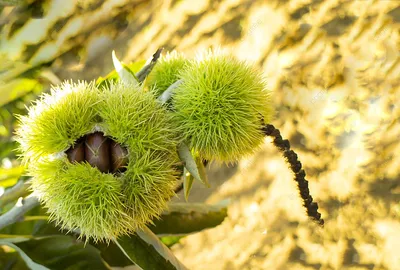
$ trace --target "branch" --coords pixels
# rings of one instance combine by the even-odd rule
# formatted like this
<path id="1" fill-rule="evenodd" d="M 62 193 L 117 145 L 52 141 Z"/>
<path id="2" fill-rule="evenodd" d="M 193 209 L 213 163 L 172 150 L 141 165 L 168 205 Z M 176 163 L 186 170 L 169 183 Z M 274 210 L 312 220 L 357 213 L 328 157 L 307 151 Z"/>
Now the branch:
<path id="1" fill-rule="evenodd" d="M 321 215 L 318 211 L 318 203 L 314 202 L 312 197 L 309 192 L 308 182 L 305 178 L 306 174 L 304 170 L 302 169 L 302 165 L 298 158 L 297 154 L 292 150 L 290 148 L 290 144 L 288 140 L 283 140 L 279 130 L 274 127 L 273 125 L 267 124 L 262 129 L 265 135 L 270 136 L 274 138 L 273 144 L 281 151 L 288 162 L 292 171 L 295 175 L 295 180 L 298 185 L 300 195 L 303 201 L 303 205 L 307 211 L 307 215 L 317 222 L 320 226 L 324 226 L 324 221 L 321 217 Z"/>
<path id="2" fill-rule="evenodd" d="M 20 220 L 24 215 L 27 212 L 40 204 L 38 198 L 34 196 L 31 195 L 25 198 L 20 198 L 14 207 L 4 214 L 0 216 L 0 230 L 7 226 L 16 222 Z"/>
<path id="3" fill-rule="evenodd" d="M 27 195 L 29 191 L 27 190 L 28 185 L 25 181 L 21 180 L 19 180 L 14 186 L 9 189 L 6 190 L 0 197 L 0 208 L 7 204 L 8 203 L 19 198 Z"/>

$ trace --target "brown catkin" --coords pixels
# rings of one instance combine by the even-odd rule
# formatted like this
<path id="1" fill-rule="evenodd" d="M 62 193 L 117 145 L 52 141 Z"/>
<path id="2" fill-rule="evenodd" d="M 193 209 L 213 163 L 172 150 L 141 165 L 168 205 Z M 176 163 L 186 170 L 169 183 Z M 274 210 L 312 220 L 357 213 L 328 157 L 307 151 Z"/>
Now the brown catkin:
<path id="1" fill-rule="evenodd" d="M 283 140 L 279 130 L 270 124 L 265 124 L 262 129 L 265 135 L 272 137 L 274 145 L 283 153 L 283 155 L 289 164 L 292 171 L 295 175 L 295 180 L 298 185 L 300 195 L 303 201 L 303 205 L 307 211 L 307 215 L 310 217 L 321 226 L 325 225 L 324 224 L 324 219 L 321 218 L 321 215 L 318 211 L 318 205 L 315 201 L 314 203 L 309 191 L 308 182 L 305 178 L 306 174 L 304 170 L 302 169 L 302 165 L 298 158 L 297 154 L 292 150 L 290 148 L 290 144 L 288 140 Z"/>

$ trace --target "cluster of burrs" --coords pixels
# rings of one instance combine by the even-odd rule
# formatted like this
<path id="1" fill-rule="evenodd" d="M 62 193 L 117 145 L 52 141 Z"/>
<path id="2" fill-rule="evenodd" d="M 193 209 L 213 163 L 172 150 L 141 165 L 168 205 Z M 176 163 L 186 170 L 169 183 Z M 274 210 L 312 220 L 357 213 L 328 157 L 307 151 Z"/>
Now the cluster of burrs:
<path id="1" fill-rule="evenodd" d="M 266 135 L 274 138 L 274 144 L 283 154 L 295 176 L 307 214 L 322 226 L 324 222 L 310 193 L 304 171 L 296 153 L 290 149 L 289 140 L 283 140 L 278 129 L 269 124 L 273 117 L 273 102 L 262 73 L 255 68 L 231 55 L 217 52 L 207 52 L 195 59 L 188 59 L 180 54 L 171 54 L 158 60 L 163 49 L 159 49 L 138 73 L 134 74 L 128 66 L 120 62 L 113 53 L 113 62 L 119 79 L 115 79 L 115 73 L 100 79 L 95 83 L 79 82 L 66 82 L 53 88 L 50 94 L 45 94 L 29 108 L 29 115 L 21 117 L 20 126 L 16 132 L 23 158 L 32 177 L 31 186 L 48 209 L 53 221 L 66 229 L 79 229 L 83 235 L 96 241 L 113 239 L 133 232 L 144 227 L 161 214 L 177 191 L 183 187 L 187 198 L 194 178 L 208 185 L 204 164 L 204 160 L 231 163 L 256 152 Z M 184 185 L 176 188 L 180 172 L 183 176 Z M 58 155 L 62 151 L 66 155 Z"/>

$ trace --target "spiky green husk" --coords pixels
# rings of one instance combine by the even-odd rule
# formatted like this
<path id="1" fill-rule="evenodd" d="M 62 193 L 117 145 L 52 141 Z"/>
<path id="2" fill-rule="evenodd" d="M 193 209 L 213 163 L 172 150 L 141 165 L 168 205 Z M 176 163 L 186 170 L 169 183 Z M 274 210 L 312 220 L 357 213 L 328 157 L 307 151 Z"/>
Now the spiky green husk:
<path id="1" fill-rule="evenodd" d="M 52 89 L 50 94 L 43 94 L 39 100 L 29 108 L 28 115 L 20 117 L 21 125 L 16 129 L 17 139 L 20 144 L 20 149 L 23 154 L 23 161 L 27 162 L 29 161 L 34 162 L 41 156 L 59 152 L 67 149 L 80 137 L 90 132 L 94 125 L 96 120 L 96 112 L 94 106 L 98 100 L 96 90 L 93 84 L 87 84 L 83 82 L 75 83 L 66 82 L 61 85 Z"/>
<path id="2" fill-rule="evenodd" d="M 161 57 L 158 61 L 153 70 L 149 75 L 147 83 L 151 90 L 155 95 L 157 97 L 163 93 L 167 88 L 179 79 L 179 72 L 187 65 L 189 61 L 182 54 L 178 54 L 175 50 L 174 52 L 167 54 L 165 57 Z"/>
<path id="3" fill-rule="evenodd" d="M 194 62 L 180 73 L 180 77 L 184 82 L 174 91 L 173 106 L 175 110 L 175 117 L 179 125 L 183 128 L 185 138 L 194 150 L 198 151 L 203 158 L 210 160 L 233 162 L 244 156 L 255 152 L 262 143 L 264 136 L 261 130 L 262 120 L 267 123 L 271 120 L 273 108 L 271 104 L 270 93 L 267 89 L 262 74 L 244 62 L 240 61 L 229 55 L 211 53 Z"/>
<path id="4" fill-rule="evenodd" d="M 129 153 L 129 162 L 123 178 L 125 199 L 124 204 L 127 212 L 130 216 L 134 215 L 137 226 L 142 226 L 147 222 L 160 214 L 162 210 L 166 208 L 167 201 L 173 196 L 178 174 L 175 167 L 179 161 L 176 150 L 179 139 L 178 129 L 173 123 L 171 114 L 167 112 L 165 108 L 157 102 L 151 93 L 132 90 L 130 86 L 114 85 L 109 90 L 104 89 L 102 101 L 99 105 L 99 115 L 104 121 L 101 126 L 105 133 L 121 144 L 127 146 Z"/>
<path id="5" fill-rule="evenodd" d="M 166 207 L 168 200 L 173 196 L 177 178 L 177 173 L 174 168 L 178 161 L 176 148 L 179 141 L 178 131 L 166 109 L 159 104 L 151 93 L 142 91 L 135 86 L 128 86 L 121 84 L 112 84 L 107 88 L 100 90 L 91 85 L 83 84 L 64 84 L 62 88 L 45 97 L 49 100 L 57 100 L 57 102 L 39 102 L 32 107 L 28 116 L 22 118 L 17 138 L 22 144 L 23 156 L 28 159 L 28 170 L 33 177 L 31 181 L 33 189 L 48 208 L 51 216 L 62 228 L 79 229 L 86 237 L 96 240 L 111 240 L 123 234 L 131 233 L 157 217 Z M 128 166 L 123 174 L 114 175 L 110 173 L 103 173 L 86 163 L 70 163 L 64 152 L 80 137 L 95 130 L 103 132 L 128 149 Z M 55 134 L 70 134 L 64 137 L 58 136 L 57 147 L 49 144 L 38 145 L 39 130 L 44 133 L 39 136 L 48 142 L 53 141 Z M 53 112 L 66 113 L 61 110 L 70 110 L 67 114 L 74 116 L 70 118 L 63 117 L 59 118 Z M 83 101 L 77 102 L 78 97 L 90 104 L 90 109 L 81 108 Z M 71 127 L 76 129 L 76 133 L 69 131 Z M 81 113 L 90 110 L 90 114 Z M 78 132 L 79 125 L 83 131 Z M 52 96 L 58 94 L 63 97 Z"/>
<path id="6" fill-rule="evenodd" d="M 78 163 L 70 164 L 66 158 L 58 159 L 45 158 L 29 168 L 30 172 L 33 177 L 31 181 L 31 186 L 41 200 L 46 206 L 50 214 L 50 219 L 60 226 L 63 229 L 80 229 L 82 237 L 84 235 L 95 240 L 108 239 L 112 239 L 129 232 L 131 227 L 131 222 L 135 223 L 134 219 L 126 214 L 123 203 L 125 198 L 123 191 L 123 183 L 117 178 L 110 174 L 101 173 L 98 169 L 92 167 L 86 163 L 82 164 Z"/>
<path id="7" fill-rule="evenodd" d="M 177 128 L 172 121 L 172 117 L 162 105 L 158 103 L 151 93 L 142 91 L 122 84 L 117 84 L 103 90 L 100 94 L 101 102 L 96 106 L 98 114 L 103 121 L 100 125 L 105 134 L 112 137 L 119 143 L 128 143 L 138 151 L 142 151 L 150 149 L 164 151 L 170 153 L 176 153 L 176 143 L 178 132 Z"/>

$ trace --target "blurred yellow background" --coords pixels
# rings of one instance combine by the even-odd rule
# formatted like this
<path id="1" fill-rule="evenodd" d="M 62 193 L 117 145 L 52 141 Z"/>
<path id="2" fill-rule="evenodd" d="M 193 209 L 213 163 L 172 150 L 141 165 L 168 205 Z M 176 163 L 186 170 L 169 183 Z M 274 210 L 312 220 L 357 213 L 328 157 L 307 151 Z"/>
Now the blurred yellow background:
<path id="1" fill-rule="evenodd" d="M 52 0 L 30 10 L 7 7 L 1 10 L 0 23 L 1 30 L 0 53 L 3 57 L 0 81 L 2 115 L 0 127 L 2 150 L 8 149 L 14 121 L 7 114 L 10 101 L 29 92 L 34 100 L 35 94 L 64 79 L 81 79 L 92 80 L 112 70 L 111 50 L 115 50 L 120 59 L 126 63 L 149 58 L 160 46 L 166 51 L 177 50 L 192 58 L 201 50 L 210 48 L 228 50 L 241 59 L 248 60 L 263 70 L 273 95 L 276 113 L 273 123 L 291 143 L 306 171 L 312 195 L 319 204 L 326 225 L 322 230 L 308 220 L 302 206 L 293 177 L 283 159 L 268 139 L 258 153 L 236 164 L 222 167 L 212 164 L 208 171 L 212 189 L 197 185 L 193 188 L 190 200 L 214 203 L 226 199 L 230 200 L 229 216 L 220 226 L 187 237 L 173 247 L 173 252 L 190 269 L 400 269 L 400 158 L 395 154 L 400 152 L 400 64 L 399 49 L 400 1 L 391 0 L 324 0 L 249 0 L 191 1 L 187 0 L 153 1 L 136 0 L 76 1 Z M 12 85 L 20 83 L 18 75 L 26 71 L 36 74 L 40 85 L 6 92 Z M 12 159 L 2 157 L 2 172 L 13 169 L 16 176 L 20 172 Z M 12 112 L 24 111 L 20 103 Z"/>

